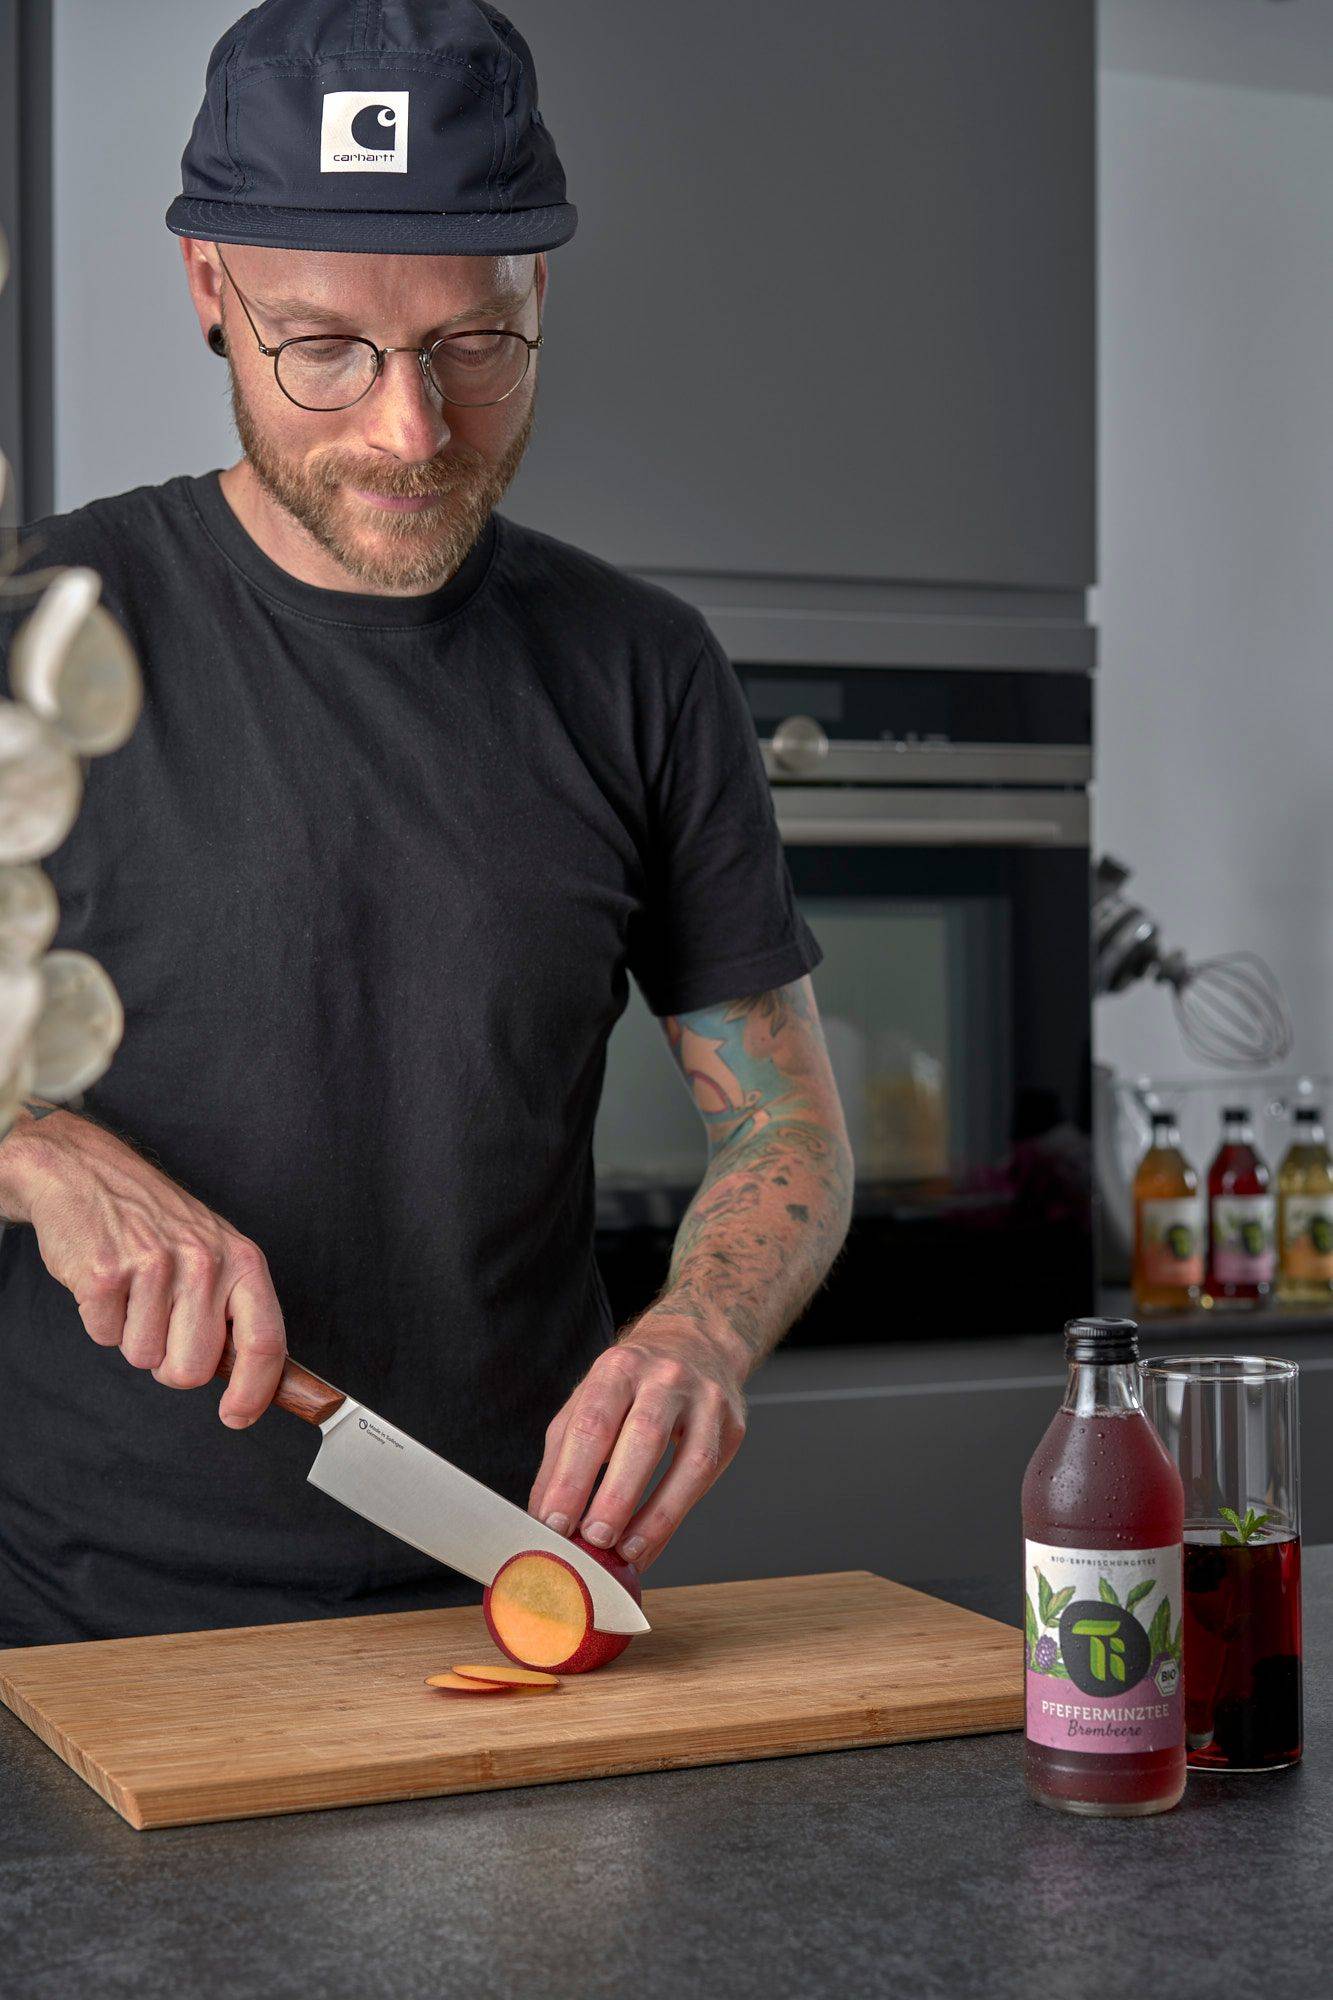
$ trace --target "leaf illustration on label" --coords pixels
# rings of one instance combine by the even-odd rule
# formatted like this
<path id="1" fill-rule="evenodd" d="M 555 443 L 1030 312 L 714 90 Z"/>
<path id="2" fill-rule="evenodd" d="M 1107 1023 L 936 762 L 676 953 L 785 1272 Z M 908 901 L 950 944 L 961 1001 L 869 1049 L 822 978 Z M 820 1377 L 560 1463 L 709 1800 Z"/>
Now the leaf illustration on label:
<path id="1" fill-rule="evenodd" d="M 1032 1662 L 1038 1635 L 1038 1627 L 1037 1616 L 1032 1603 L 1030 1594 L 1025 1594 L 1025 1633 L 1030 1664 Z"/>
<path id="2" fill-rule="evenodd" d="M 1182 1630 L 1183 1620 L 1177 1622 L 1174 1633 L 1170 1642 L 1169 1651 L 1178 1665 L 1182 1663 Z"/>
<path id="3" fill-rule="evenodd" d="M 1038 1586 L 1040 1618 L 1043 1623 L 1049 1622 L 1050 1605 L 1053 1593 L 1050 1585 L 1038 1568 L 1035 1572 Z"/>
<path id="4" fill-rule="evenodd" d="M 1120 1606 L 1120 1601 L 1116 1592 L 1108 1579 L 1099 1576 L 1099 1593 L 1102 1601 L 1112 1605 Z"/>
<path id="5" fill-rule="evenodd" d="M 1142 1581 L 1133 1587 L 1126 1597 L 1125 1606 L 1126 1610 L 1132 1610 L 1150 1594 L 1155 1587 L 1156 1580 L 1150 1578 Z"/>
<path id="6" fill-rule="evenodd" d="M 1057 1592 L 1051 1597 L 1047 1622 L 1052 1624 L 1056 1623 L 1065 1608 L 1072 1600 L 1075 1593 L 1075 1585 L 1070 1585 Z"/>
<path id="7" fill-rule="evenodd" d="M 1171 1631 L 1169 1598 L 1164 1596 L 1155 1613 L 1149 1629 L 1149 1643 L 1151 1656 L 1154 1660 L 1160 1655 L 1170 1651 L 1170 1637 Z"/>

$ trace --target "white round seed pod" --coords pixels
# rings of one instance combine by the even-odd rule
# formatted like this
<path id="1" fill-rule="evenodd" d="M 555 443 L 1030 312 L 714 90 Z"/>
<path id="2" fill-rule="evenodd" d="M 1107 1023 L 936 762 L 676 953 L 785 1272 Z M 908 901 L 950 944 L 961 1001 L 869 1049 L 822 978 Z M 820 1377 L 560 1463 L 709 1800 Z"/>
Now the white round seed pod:
<path id="1" fill-rule="evenodd" d="M 0 1080 L 11 1080 L 29 1053 L 46 1000 L 45 982 L 39 969 L 29 966 L 2 966 L 0 970 Z"/>
<path id="2" fill-rule="evenodd" d="M 6 1076 L 0 1079 L 0 1139 L 12 1128 L 25 1099 L 32 1097 L 34 1089 L 35 1065 L 30 1046 L 21 1052 L 16 1064 Z"/>
<path id="3" fill-rule="evenodd" d="M 102 581 L 95 570 L 74 567 L 63 570 L 44 592 L 32 613 L 16 633 L 11 650 L 10 675 L 13 692 L 39 715 L 56 726 L 82 755 L 104 754 L 121 746 L 132 733 L 142 707 L 142 683 L 138 662 L 122 628 L 98 602 Z"/>
<path id="4" fill-rule="evenodd" d="M 55 888 L 47 875 L 34 864 L 0 867 L 0 965 L 20 966 L 33 964 L 46 951 L 58 928 L 59 906 Z"/>
<path id="5" fill-rule="evenodd" d="M 76 819 L 83 792 L 82 775 L 75 756 L 57 731 L 21 703 L 0 700 L 0 864 L 38 860 L 61 844 Z"/>
<path id="6" fill-rule="evenodd" d="M 86 1088 L 106 1071 L 125 1030 L 123 1007 L 111 979 L 94 958 L 82 952 L 61 950 L 49 953 L 40 966 L 46 999 L 34 1034 L 35 1090 L 40 1096 L 65 1100 Z"/>

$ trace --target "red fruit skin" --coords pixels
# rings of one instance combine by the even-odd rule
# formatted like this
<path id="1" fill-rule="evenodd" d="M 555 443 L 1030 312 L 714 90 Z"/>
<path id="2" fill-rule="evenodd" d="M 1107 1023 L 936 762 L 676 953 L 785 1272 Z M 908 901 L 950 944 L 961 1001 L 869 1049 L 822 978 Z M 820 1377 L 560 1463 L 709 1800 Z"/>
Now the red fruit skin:
<path id="1" fill-rule="evenodd" d="M 594 1628 L 592 1600 L 586 1585 L 572 1564 L 563 1564 L 575 1578 L 584 1602 L 585 1624 L 583 1635 L 569 1657 L 559 1663 L 533 1662 L 520 1658 L 504 1640 L 491 1614 L 491 1593 L 495 1583 L 517 1556 L 510 1558 L 484 1593 L 483 1610 L 490 1636 L 501 1652 L 517 1664 L 543 1667 L 554 1673 L 583 1673 L 607 1665 L 627 1648 L 633 1635 L 601 1633 Z M 639 1572 L 613 1549 L 598 1549 L 576 1534 L 568 1539 L 601 1564 L 641 1605 L 642 1593 Z M 540 1554 L 560 1563 L 563 1559 L 551 1550 L 517 1552 L 521 1554 Z"/>

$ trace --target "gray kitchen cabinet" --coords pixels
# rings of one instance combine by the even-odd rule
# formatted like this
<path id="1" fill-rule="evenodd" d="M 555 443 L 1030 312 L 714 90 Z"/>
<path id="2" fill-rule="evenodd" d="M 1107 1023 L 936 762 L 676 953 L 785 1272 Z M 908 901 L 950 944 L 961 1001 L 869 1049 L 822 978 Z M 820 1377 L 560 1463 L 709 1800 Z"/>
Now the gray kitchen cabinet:
<path id="1" fill-rule="evenodd" d="M 1080 593 L 1094 575 L 1094 18 L 1089 0 L 856 0 L 825 10 L 781 0 L 679 0 L 668 8 L 630 0 L 529 0 L 521 18 L 581 223 L 572 243 L 552 255 L 536 438 L 505 506 L 518 518 L 662 579 L 717 576 L 830 580 Z"/>

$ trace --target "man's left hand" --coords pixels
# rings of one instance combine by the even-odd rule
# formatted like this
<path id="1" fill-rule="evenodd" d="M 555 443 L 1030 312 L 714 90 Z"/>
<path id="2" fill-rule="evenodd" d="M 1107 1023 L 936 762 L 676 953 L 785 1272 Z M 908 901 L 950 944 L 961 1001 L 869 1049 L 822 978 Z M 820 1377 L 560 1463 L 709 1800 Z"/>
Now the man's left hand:
<path id="1" fill-rule="evenodd" d="M 612 1547 L 642 1571 L 660 1554 L 683 1519 L 735 1456 L 745 1432 L 745 1409 L 739 1360 L 731 1358 L 724 1343 L 664 1302 L 650 1309 L 599 1358 L 548 1426 L 542 1464 L 532 1488 L 528 1511 L 562 1535 L 578 1529 L 593 1546 Z M 670 1443 L 675 1446 L 672 1462 L 649 1499 L 644 1495 Z"/>

